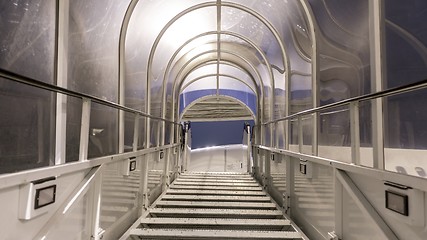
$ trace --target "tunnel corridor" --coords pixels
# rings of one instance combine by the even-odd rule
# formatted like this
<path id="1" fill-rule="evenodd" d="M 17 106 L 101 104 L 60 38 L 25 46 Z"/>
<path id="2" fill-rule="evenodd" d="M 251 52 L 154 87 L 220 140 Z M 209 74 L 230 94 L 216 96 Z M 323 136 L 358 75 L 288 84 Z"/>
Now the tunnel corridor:
<path id="1" fill-rule="evenodd" d="M 423 240 L 427 234 L 427 110 L 427 24 L 427 1 L 422 0 L 53 0 L 0 0 L 0 178 L 0 240 L 31 239 L 125 240 L 130 239 L 308 239 L 323 240 L 406 239 Z"/>

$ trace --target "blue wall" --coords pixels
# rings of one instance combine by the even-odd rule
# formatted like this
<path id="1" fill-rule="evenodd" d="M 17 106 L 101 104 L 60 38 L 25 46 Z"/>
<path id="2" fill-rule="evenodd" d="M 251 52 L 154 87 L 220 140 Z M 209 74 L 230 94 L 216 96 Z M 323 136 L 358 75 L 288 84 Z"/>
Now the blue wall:
<path id="1" fill-rule="evenodd" d="M 218 122 L 191 122 L 192 138 L 192 149 L 223 145 L 236 144 L 242 144 L 244 125 L 244 121 L 222 121 Z M 246 121 L 253 126 L 255 121 Z"/>

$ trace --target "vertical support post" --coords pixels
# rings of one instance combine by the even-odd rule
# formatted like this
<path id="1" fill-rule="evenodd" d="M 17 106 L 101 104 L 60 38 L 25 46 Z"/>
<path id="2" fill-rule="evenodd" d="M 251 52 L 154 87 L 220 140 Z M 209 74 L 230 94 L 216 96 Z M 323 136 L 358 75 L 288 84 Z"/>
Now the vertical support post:
<path id="1" fill-rule="evenodd" d="M 184 141 L 183 164 L 183 168 L 184 172 L 188 170 L 188 147 L 187 147 L 189 139 L 189 127 L 188 123 L 185 123 L 184 126 Z"/>
<path id="2" fill-rule="evenodd" d="M 170 168 L 169 170 L 170 158 L 170 149 L 165 149 L 164 152 L 164 159 L 165 157 L 164 163 L 165 161 L 164 166 L 163 178 L 162 187 L 162 191 L 165 191 L 169 186 L 170 181 L 168 180 L 170 179 L 169 174 Z"/>
<path id="3" fill-rule="evenodd" d="M 79 161 L 83 161 L 87 160 L 88 156 L 89 133 L 90 127 L 90 119 L 91 105 L 91 101 L 88 99 L 82 99 L 83 104 L 82 105 L 82 112 L 81 125 L 80 140 L 79 157 Z"/>
<path id="4" fill-rule="evenodd" d="M 284 200 L 286 201 L 286 213 L 290 216 L 291 216 L 291 212 L 292 204 L 291 198 L 293 198 L 294 194 L 294 177 L 295 173 L 294 168 L 294 160 L 290 159 L 292 158 L 288 156 L 285 156 L 286 166 L 286 195 Z"/>
<path id="5" fill-rule="evenodd" d="M 369 2 L 369 14 L 370 18 L 369 21 L 371 57 L 371 92 L 377 92 L 383 90 L 383 80 L 384 76 L 383 67 L 383 60 L 382 60 L 384 52 L 383 47 L 384 46 L 383 41 L 384 17 L 383 12 L 383 0 L 373 0 Z M 383 99 L 376 99 L 372 101 L 372 131 L 373 153 L 373 167 L 379 169 L 385 169 L 384 156 L 384 145 L 383 138 L 384 134 L 383 111 Z"/>
<path id="6" fill-rule="evenodd" d="M 300 115 L 297 120 L 298 122 L 298 142 L 299 152 L 302 153 L 303 151 L 303 131 L 302 116 Z"/>
<path id="7" fill-rule="evenodd" d="M 140 215 L 141 215 L 147 210 L 149 206 L 148 195 L 148 175 L 149 165 L 148 165 L 151 154 L 147 154 L 141 157 L 140 172 L 141 172 L 140 179 L 140 184 L 139 191 L 141 198 L 139 202 L 141 208 Z"/>
<path id="8" fill-rule="evenodd" d="M 56 82 L 57 86 L 66 88 L 68 80 L 68 43 L 69 21 L 69 0 L 58 1 L 57 24 L 57 45 L 56 68 Z M 67 96 L 57 93 L 56 96 L 56 122 L 55 161 L 55 165 L 65 164 L 66 160 L 66 125 L 67 100 Z"/>
<path id="9" fill-rule="evenodd" d="M 337 178 L 337 172 L 338 170 L 334 168 L 333 170 L 334 178 L 334 195 L 335 201 L 334 199 L 335 207 L 335 234 L 340 238 L 338 239 L 342 239 L 343 235 L 343 189 L 342 185 L 338 179 Z"/>
<path id="10" fill-rule="evenodd" d="M 313 134 L 312 139 L 312 155 L 317 156 L 318 154 L 318 135 L 320 120 L 320 113 L 317 112 L 312 114 L 313 117 L 312 120 L 313 129 L 312 134 Z"/>
<path id="11" fill-rule="evenodd" d="M 350 116 L 350 124 L 351 144 L 351 159 L 353 164 L 360 165 L 360 131 L 359 126 L 360 128 L 359 119 L 359 102 L 353 102 L 349 104 Z"/>
<path id="12" fill-rule="evenodd" d="M 252 149 L 251 136 L 251 128 L 249 124 L 247 126 L 246 124 L 247 140 L 247 169 L 248 173 L 250 173 L 252 169 L 251 156 Z"/>
<path id="13" fill-rule="evenodd" d="M 132 149 L 133 147 L 133 151 L 137 151 L 138 149 L 139 132 L 140 128 L 139 119 L 140 121 L 140 116 L 139 114 L 135 114 L 134 127 L 133 144 Z"/>
<path id="14" fill-rule="evenodd" d="M 90 212 L 91 210 L 91 215 L 90 222 L 91 226 L 90 230 L 91 234 L 91 239 L 96 240 L 100 240 L 99 231 L 100 214 L 101 210 L 101 197 L 102 177 L 102 173 L 103 169 L 101 169 L 101 173 L 95 178 L 93 184 L 93 188 L 89 194 L 89 200 L 88 202 L 89 206 L 88 208 Z"/>
<path id="15" fill-rule="evenodd" d="M 125 142 L 124 144 L 125 126 L 125 112 L 123 110 L 119 110 L 119 144 L 118 153 L 124 153 L 124 148 Z"/>

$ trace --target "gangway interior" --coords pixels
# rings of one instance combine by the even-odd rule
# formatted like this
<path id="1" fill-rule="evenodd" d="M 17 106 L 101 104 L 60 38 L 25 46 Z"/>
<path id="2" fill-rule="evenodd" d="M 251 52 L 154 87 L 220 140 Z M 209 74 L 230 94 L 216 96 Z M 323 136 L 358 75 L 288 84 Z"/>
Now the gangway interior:
<path id="1" fill-rule="evenodd" d="M 184 238 L 282 238 L 338 240 L 371 239 L 406 239 L 423 240 L 427 234 L 427 126 L 426 98 L 427 94 L 427 0 L 373 0 L 29 0 L 0 0 L 0 166 L 0 239 L 87 239 L 168 238 L 172 235 Z M 216 122 L 239 121 L 237 141 L 194 149 L 191 124 L 200 123 L 208 124 L 198 134 L 207 138 L 217 135 Z M 250 185 L 243 191 L 228 183 Z"/>
<path id="2" fill-rule="evenodd" d="M 246 239 L 303 239 L 304 235 L 290 220 L 285 217 L 281 207 L 274 203 L 259 184 L 250 175 L 243 173 L 221 172 L 189 172 L 181 175 L 149 209 L 124 235 L 121 239 Z"/>

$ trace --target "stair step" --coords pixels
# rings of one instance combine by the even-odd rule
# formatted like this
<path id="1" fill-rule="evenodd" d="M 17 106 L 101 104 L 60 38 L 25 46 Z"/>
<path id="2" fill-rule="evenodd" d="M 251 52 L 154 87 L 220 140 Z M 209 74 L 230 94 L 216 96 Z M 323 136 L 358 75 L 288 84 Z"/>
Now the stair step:
<path id="1" fill-rule="evenodd" d="M 220 190 L 198 190 L 198 191 L 182 189 L 170 189 L 166 191 L 169 194 L 174 194 L 176 195 L 181 194 L 190 195 L 188 194 L 201 195 L 227 195 L 246 196 L 266 196 L 265 192 L 259 191 L 240 191 Z"/>
<path id="2" fill-rule="evenodd" d="M 171 208 L 177 207 L 188 208 L 212 208 L 243 209 L 241 208 L 250 209 L 276 209 L 276 205 L 270 202 L 269 203 L 257 202 L 221 202 L 199 201 L 167 201 L 161 200 L 156 203 L 156 207 Z"/>
<path id="3" fill-rule="evenodd" d="M 172 184 L 170 187 L 170 189 L 183 189 L 202 190 L 223 190 L 242 191 L 262 191 L 263 189 L 262 187 L 258 186 L 254 187 L 234 186 L 194 186 L 180 185 L 176 185 Z"/>
<path id="4" fill-rule="evenodd" d="M 216 183 L 237 183 L 256 183 L 256 181 L 252 179 L 253 180 L 247 179 L 242 180 L 240 179 L 228 179 L 230 178 L 224 179 L 198 179 L 192 178 L 190 179 L 180 178 L 176 180 L 178 181 L 176 182 L 191 182 Z"/>
<path id="5" fill-rule="evenodd" d="M 239 172 L 185 172 L 187 173 L 182 173 L 182 176 L 186 176 L 190 175 L 191 176 L 201 176 L 199 175 L 206 176 L 251 176 L 247 173 Z"/>
<path id="6" fill-rule="evenodd" d="M 167 200 L 179 200 L 200 201 L 231 201 L 250 202 L 270 202 L 271 200 L 269 197 L 265 196 L 219 196 L 191 195 L 173 195 L 165 194 L 162 199 Z"/>
<path id="7" fill-rule="evenodd" d="M 242 186 L 251 187 L 255 187 L 259 186 L 256 182 L 252 183 L 238 183 L 230 182 L 226 183 L 220 182 L 210 182 L 212 183 L 206 182 L 200 182 L 196 181 L 192 182 L 182 182 L 178 180 L 177 179 L 174 183 L 174 185 L 181 185 L 200 186 Z"/>
<path id="8" fill-rule="evenodd" d="M 230 177 L 226 176 L 192 176 L 194 175 L 188 176 L 182 176 L 182 175 L 178 178 L 181 179 L 192 179 L 201 180 L 199 179 L 205 180 L 203 179 L 210 180 L 217 180 L 230 179 Z M 250 176 L 233 176 L 232 179 L 239 180 L 252 180 L 254 179 Z"/>
<path id="9" fill-rule="evenodd" d="M 161 217 L 185 217 L 183 216 L 192 217 L 200 217 L 225 218 L 255 218 L 260 219 L 283 218 L 283 213 L 278 210 L 261 210 L 239 209 L 213 209 L 191 208 L 154 208 L 149 210 L 149 212 L 152 216 Z"/>
<path id="10" fill-rule="evenodd" d="M 168 239 L 237 239 L 243 240 L 260 239 L 302 239 L 301 234 L 297 232 L 279 231 L 246 231 L 224 230 L 211 230 L 189 229 L 132 229 L 130 233 L 134 236 L 141 236 L 145 238 Z"/>
<path id="11" fill-rule="evenodd" d="M 175 228 L 182 227 L 206 227 L 211 230 L 214 227 L 229 227 L 233 228 L 238 227 L 262 228 L 267 228 L 271 229 L 274 228 L 280 230 L 286 226 L 290 226 L 290 221 L 285 219 L 231 219 L 209 218 L 146 218 L 141 220 L 141 224 L 144 226 L 149 226 L 150 228 L 161 225 L 161 227 L 171 225 Z"/>

